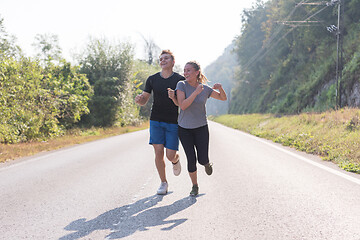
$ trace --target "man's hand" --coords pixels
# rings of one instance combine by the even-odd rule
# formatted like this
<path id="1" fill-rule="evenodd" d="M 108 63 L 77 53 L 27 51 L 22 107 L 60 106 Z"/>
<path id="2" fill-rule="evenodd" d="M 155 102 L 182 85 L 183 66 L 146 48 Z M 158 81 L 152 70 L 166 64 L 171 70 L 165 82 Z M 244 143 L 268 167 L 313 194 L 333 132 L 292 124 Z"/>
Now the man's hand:
<path id="1" fill-rule="evenodd" d="M 137 95 L 135 98 L 135 102 L 138 104 L 140 104 L 144 99 L 143 95 L 141 94 Z"/>
<path id="2" fill-rule="evenodd" d="M 148 92 L 143 92 L 143 93 L 136 96 L 135 99 L 135 103 L 136 103 L 142 106 L 146 104 L 151 94 L 147 93 Z"/>

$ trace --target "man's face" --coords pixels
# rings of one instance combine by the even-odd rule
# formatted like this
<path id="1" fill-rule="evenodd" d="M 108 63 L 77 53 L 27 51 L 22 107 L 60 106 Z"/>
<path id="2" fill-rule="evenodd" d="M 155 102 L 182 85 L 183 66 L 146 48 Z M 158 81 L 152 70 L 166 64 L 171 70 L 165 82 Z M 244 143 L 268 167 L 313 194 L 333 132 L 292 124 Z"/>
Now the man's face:
<path id="1" fill-rule="evenodd" d="M 163 69 L 169 68 L 173 68 L 174 64 L 174 60 L 172 58 L 170 54 L 162 54 L 159 59 L 160 67 Z"/>

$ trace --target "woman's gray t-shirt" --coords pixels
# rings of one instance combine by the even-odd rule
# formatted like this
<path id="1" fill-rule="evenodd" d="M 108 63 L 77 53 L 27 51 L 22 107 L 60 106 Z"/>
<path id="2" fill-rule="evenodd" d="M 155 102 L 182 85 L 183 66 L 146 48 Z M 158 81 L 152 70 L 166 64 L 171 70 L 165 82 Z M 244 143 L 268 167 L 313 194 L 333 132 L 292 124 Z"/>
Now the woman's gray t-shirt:
<path id="1" fill-rule="evenodd" d="M 183 128 L 192 129 L 204 126 L 207 124 L 206 109 L 205 105 L 207 100 L 210 96 L 213 90 L 212 88 L 207 85 L 203 85 L 204 89 L 199 95 L 197 95 L 193 102 L 187 109 L 183 110 L 182 111 L 180 107 L 180 113 L 178 119 L 178 125 Z M 179 81 L 177 84 L 176 90 L 184 91 L 185 95 L 185 99 L 189 97 L 195 90 L 196 88 L 192 86 L 186 81 Z"/>

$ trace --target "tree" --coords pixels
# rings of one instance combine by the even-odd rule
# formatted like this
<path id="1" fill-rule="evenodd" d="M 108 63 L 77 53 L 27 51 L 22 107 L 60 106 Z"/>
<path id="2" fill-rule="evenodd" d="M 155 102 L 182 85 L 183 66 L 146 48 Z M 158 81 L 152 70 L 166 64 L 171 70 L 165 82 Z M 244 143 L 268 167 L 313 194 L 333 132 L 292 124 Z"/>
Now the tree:
<path id="1" fill-rule="evenodd" d="M 324 5 L 303 5 L 304 1 L 272 0 L 262 4 L 257 3 L 252 9 L 245 10 L 243 14 L 243 28 L 241 34 L 237 37 L 235 51 L 239 60 L 236 82 L 232 92 L 230 113 L 245 113 L 264 112 L 292 114 L 310 110 L 314 111 L 325 110 L 333 107 L 334 85 L 335 76 L 336 42 L 333 34 L 327 31 L 327 24 L 336 24 L 337 18 L 336 7 L 320 2 Z M 357 58 L 359 50 L 359 1 L 353 0 L 351 1 L 342 1 L 345 5 L 344 26 L 342 33 L 344 37 L 344 63 L 342 83 L 343 89 L 340 95 L 349 102 L 349 94 L 356 83 L 359 70 Z M 318 25 L 311 25 L 312 21 Z"/>
<path id="2" fill-rule="evenodd" d="M 61 55 L 62 51 L 59 45 L 59 43 L 58 36 L 54 34 L 37 34 L 35 37 L 35 42 L 32 44 L 35 48 L 37 52 L 36 57 L 38 57 L 42 62 L 45 66 L 54 61 L 56 61 L 58 64 L 62 58 Z"/>
<path id="3" fill-rule="evenodd" d="M 85 74 L 80 74 L 77 66 L 72 66 L 71 63 L 62 60 L 59 65 L 52 64 L 47 66 L 44 72 L 44 76 L 42 80 L 42 86 L 50 92 L 52 101 L 54 101 L 56 105 L 56 110 L 58 114 L 56 116 L 60 124 L 66 128 L 72 128 L 81 118 L 85 114 L 89 114 L 88 102 L 93 94 L 93 90 Z"/>
<path id="4" fill-rule="evenodd" d="M 134 96 L 141 93 L 145 86 L 146 81 L 149 76 L 155 74 L 155 73 L 160 71 L 161 69 L 158 64 L 154 65 L 150 65 L 146 62 L 144 61 L 139 60 L 135 61 L 133 72 L 134 72 L 134 85 L 135 89 Z M 140 106 L 136 105 L 139 110 L 139 114 L 141 118 L 149 119 L 151 111 L 151 107 L 153 99 L 151 94 L 150 98 L 145 106 L 138 107 Z"/>
<path id="5" fill-rule="evenodd" d="M 79 121 L 81 116 L 89 111 L 88 106 L 88 100 L 92 93 L 92 90 L 85 76 L 78 73 L 76 68 L 65 62 L 60 65 L 53 65 L 49 66 L 45 69 L 36 61 L 24 57 L 19 60 L 12 58 L 3 59 L 0 64 L 0 142 L 9 143 L 42 139 L 47 139 L 62 134 L 65 129 L 73 127 L 75 123 Z"/>
<path id="6" fill-rule="evenodd" d="M 22 54 L 20 47 L 16 45 L 16 40 L 15 36 L 8 34 L 3 23 L 4 19 L 0 17 L 0 58 L 16 57 L 20 57 Z"/>
<path id="7" fill-rule="evenodd" d="M 155 43 L 153 39 L 149 37 L 147 40 L 143 35 L 141 35 L 145 43 L 144 49 L 145 51 L 146 60 L 149 65 L 151 65 L 155 63 L 154 60 L 158 58 L 156 57 L 160 54 L 160 50 L 161 50 Z"/>
<path id="8" fill-rule="evenodd" d="M 96 126 L 113 126 L 121 120 L 122 104 L 124 100 L 121 96 L 121 92 L 125 90 L 128 83 L 131 79 L 131 73 L 134 55 L 132 45 L 128 43 L 112 43 L 103 37 L 102 39 L 90 38 L 87 46 L 79 58 L 80 68 L 80 72 L 86 75 L 94 89 L 94 94 L 89 103 L 90 113 L 89 115 L 83 117 L 83 123 Z"/>

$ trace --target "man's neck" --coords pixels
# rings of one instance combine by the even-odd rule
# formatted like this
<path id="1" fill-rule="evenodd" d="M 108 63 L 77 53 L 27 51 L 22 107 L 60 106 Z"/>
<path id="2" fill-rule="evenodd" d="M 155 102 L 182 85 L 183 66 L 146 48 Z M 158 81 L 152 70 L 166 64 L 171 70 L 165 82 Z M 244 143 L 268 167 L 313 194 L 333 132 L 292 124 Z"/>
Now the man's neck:
<path id="1" fill-rule="evenodd" d="M 167 78 L 171 77 L 173 74 L 173 70 L 171 69 L 162 69 L 161 74 L 162 77 L 166 79 Z"/>

